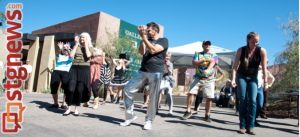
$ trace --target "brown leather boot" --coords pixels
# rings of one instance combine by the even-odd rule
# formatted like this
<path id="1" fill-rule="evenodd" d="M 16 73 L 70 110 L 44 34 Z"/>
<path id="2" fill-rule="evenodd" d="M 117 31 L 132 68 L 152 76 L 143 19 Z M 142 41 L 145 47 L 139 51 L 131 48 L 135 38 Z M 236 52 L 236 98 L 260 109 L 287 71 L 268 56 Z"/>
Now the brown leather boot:
<path id="1" fill-rule="evenodd" d="M 261 118 L 266 119 L 267 119 L 267 116 L 265 115 L 260 115 Z"/>
<path id="2" fill-rule="evenodd" d="M 255 135 L 255 133 L 253 129 L 248 129 L 247 133 L 253 135 Z"/>
<path id="3" fill-rule="evenodd" d="M 96 98 L 95 99 L 95 107 L 94 105 L 93 109 L 98 109 L 98 108 L 100 105 L 99 100 L 101 99 L 98 97 Z"/>
<path id="4" fill-rule="evenodd" d="M 246 133 L 246 129 L 241 129 L 237 132 L 241 134 L 245 134 Z"/>
<path id="5" fill-rule="evenodd" d="M 85 102 L 82 106 L 83 107 L 88 107 L 89 106 L 89 102 Z"/>

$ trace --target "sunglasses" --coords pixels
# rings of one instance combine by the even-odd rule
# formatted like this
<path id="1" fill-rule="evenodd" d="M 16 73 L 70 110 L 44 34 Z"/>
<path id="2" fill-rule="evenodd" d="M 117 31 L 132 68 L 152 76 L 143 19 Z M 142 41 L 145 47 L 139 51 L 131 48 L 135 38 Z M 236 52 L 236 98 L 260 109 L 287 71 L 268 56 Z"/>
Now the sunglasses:
<path id="1" fill-rule="evenodd" d="M 151 30 L 152 29 L 148 29 L 147 31 L 146 29 L 146 32 L 150 32 Z"/>

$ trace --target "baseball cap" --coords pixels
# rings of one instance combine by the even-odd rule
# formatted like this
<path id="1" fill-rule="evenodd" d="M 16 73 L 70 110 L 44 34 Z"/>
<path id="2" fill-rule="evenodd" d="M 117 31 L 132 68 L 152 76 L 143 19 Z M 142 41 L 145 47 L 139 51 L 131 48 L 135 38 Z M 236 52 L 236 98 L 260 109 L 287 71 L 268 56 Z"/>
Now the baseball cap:
<path id="1" fill-rule="evenodd" d="M 202 44 L 205 45 L 211 45 L 211 42 L 208 40 L 204 40 Z"/>

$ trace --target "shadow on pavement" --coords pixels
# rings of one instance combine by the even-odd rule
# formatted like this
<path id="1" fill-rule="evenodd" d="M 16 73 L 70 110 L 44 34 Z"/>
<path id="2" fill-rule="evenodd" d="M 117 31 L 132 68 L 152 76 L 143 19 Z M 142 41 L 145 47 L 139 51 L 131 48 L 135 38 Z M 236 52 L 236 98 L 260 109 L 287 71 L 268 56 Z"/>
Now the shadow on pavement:
<path id="1" fill-rule="evenodd" d="M 122 122 L 124 122 L 124 119 L 120 119 L 108 116 L 102 115 L 93 114 L 89 113 L 79 113 L 82 114 L 78 117 L 96 118 L 99 118 L 100 121 L 106 122 L 119 125 Z M 50 108 L 47 106 L 53 105 L 47 102 L 39 101 L 33 101 L 29 103 L 34 103 L 39 105 L 38 108 L 43 109 L 43 108 L 47 110 L 48 111 L 56 113 L 63 114 L 66 110 L 55 108 Z M 130 124 L 133 125 L 140 126 L 142 129 L 143 125 L 139 124 L 137 124 L 133 122 L 133 123 Z"/>
<path id="2" fill-rule="evenodd" d="M 118 125 L 120 125 L 121 122 L 124 122 L 124 119 L 121 119 L 108 116 L 95 114 L 87 113 L 81 113 L 83 114 L 79 116 L 83 117 L 94 118 L 99 118 L 99 122 L 100 121 L 106 122 Z M 134 121 L 130 124 L 132 125 L 141 126 L 139 127 L 143 128 L 143 125 L 134 123 Z"/>
<path id="3" fill-rule="evenodd" d="M 230 129 L 218 127 L 205 124 L 199 123 L 190 122 L 184 121 L 180 121 L 166 120 L 166 122 L 179 124 L 183 124 L 187 126 L 197 126 L 210 128 L 220 130 L 228 131 L 237 132 L 237 130 Z M 213 122 L 215 121 L 214 119 Z M 223 123 L 225 123 L 224 121 Z"/>
<path id="4" fill-rule="evenodd" d="M 232 116 L 236 116 L 238 119 L 238 115 L 235 115 L 235 112 L 223 113 L 225 112 L 215 110 L 211 110 L 211 113 L 214 114 L 219 114 Z"/>
<path id="5" fill-rule="evenodd" d="M 295 121 L 295 125 L 288 124 L 284 123 L 274 122 L 270 121 L 266 121 L 256 120 L 260 123 L 266 123 L 278 125 L 282 125 L 295 127 L 295 126 L 297 123 L 296 119 Z"/>
<path id="6" fill-rule="evenodd" d="M 34 103 L 40 105 L 39 108 L 42 109 L 44 108 L 48 111 L 56 113 L 63 114 L 66 110 L 58 108 L 49 108 L 50 105 L 53 105 L 47 102 L 39 101 L 32 101 L 29 103 Z"/>
<path id="7" fill-rule="evenodd" d="M 299 131 L 298 130 L 288 129 L 283 128 L 273 127 L 261 125 L 259 128 L 264 128 L 277 130 L 285 132 L 294 134 L 299 135 Z"/>

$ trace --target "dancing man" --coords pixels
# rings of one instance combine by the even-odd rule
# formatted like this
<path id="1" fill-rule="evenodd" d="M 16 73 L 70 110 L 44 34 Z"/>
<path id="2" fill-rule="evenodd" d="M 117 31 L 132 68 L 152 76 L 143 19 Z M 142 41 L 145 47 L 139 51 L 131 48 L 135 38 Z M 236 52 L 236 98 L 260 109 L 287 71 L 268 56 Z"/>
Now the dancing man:
<path id="1" fill-rule="evenodd" d="M 146 120 L 143 129 L 151 129 L 152 125 L 152 121 L 154 120 L 156 113 L 158 99 L 160 86 L 164 70 L 165 60 L 166 53 L 168 49 L 168 39 L 164 38 L 159 38 L 159 25 L 153 22 L 147 24 L 147 29 L 142 25 L 138 27 L 139 34 L 142 38 L 142 42 L 140 43 L 139 52 L 143 57 L 143 58 L 139 72 L 135 75 L 133 77 L 129 82 L 124 88 L 124 92 L 123 94 L 124 98 L 125 112 L 125 122 L 120 124 L 120 126 L 126 126 L 130 124 L 134 120 L 137 118 L 133 111 L 134 106 L 133 101 L 134 93 L 136 93 L 140 88 L 144 86 L 146 82 L 149 82 L 149 105 L 147 110 L 147 114 L 145 120 Z"/>
<path id="2" fill-rule="evenodd" d="M 185 120 L 192 116 L 191 108 L 192 102 L 193 104 L 194 95 L 198 93 L 199 88 L 202 87 L 203 95 L 206 99 L 206 102 L 205 111 L 206 109 L 204 121 L 210 122 L 212 121 L 210 117 L 210 111 L 212 103 L 212 98 L 214 98 L 214 88 L 215 78 L 214 74 L 216 70 L 214 66 L 217 65 L 218 59 L 217 54 L 210 52 L 211 45 L 211 41 L 205 40 L 202 44 L 203 51 L 195 54 L 194 57 L 192 64 L 196 69 L 196 74 L 194 75 L 194 79 L 190 86 L 189 93 L 187 97 L 187 110 L 181 120 Z"/>

